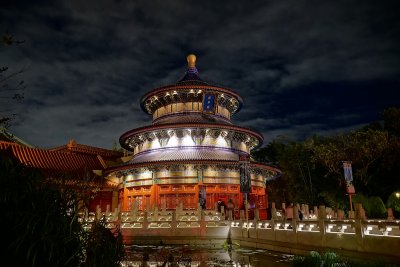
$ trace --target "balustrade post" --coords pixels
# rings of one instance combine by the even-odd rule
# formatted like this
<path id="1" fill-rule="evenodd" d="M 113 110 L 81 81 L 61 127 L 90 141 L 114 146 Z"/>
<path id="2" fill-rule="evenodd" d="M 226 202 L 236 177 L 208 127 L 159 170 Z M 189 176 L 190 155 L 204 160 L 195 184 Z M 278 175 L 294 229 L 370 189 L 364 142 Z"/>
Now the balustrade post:
<path id="1" fill-rule="evenodd" d="M 177 213 L 176 211 L 172 211 L 172 216 L 171 227 L 174 232 L 176 231 L 177 227 Z"/>
<path id="2" fill-rule="evenodd" d="M 299 213 L 298 215 L 299 210 L 299 206 L 298 205 L 300 204 L 296 204 L 295 206 L 294 204 L 293 211 L 293 219 L 296 221 L 300 220 Z"/>
<path id="3" fill-rule="evenodd" d="M 118 210 L 116 225 L 117 230 L 118 229 L 122 229 L 120 227 L 122 223 L 121 222 L 121 213 L 123 212 L 119 211 Z"/>
<path id="4" fill-rule="evenodd" d="M 394 219 L 393 212 L 392 208 L 388 208 L 387 211 L 388 216 L 387 214 L 387 220 L 389 221 L 393 221 Z"/>
<path id="5" fill-rule="evenodd" d="M 310 215 L 309 205 L 307 204 L 305 204 L 305 215 L 304 213 L 305 217 L 305 218 L 309 219 Z"/>
<path id="6" fill-rule="evenodd" d="M 343 220 L 344 218 L 344 211 L 340 209 L 338 209 L 337 212 L 337 217 L 339 220 Z"/>
<path id="7" fill-rule="evenodd" d="M 275 204 L 275 202 L 272 202 L 271 209 L 271 218 L 269 219 L 276 220 L 277 218 L 277 212 Z"/>
<path id="8" fill-rule="evenodd" d="M 317 218 L 321 220 L 325 220 L 326 218 L 326 209 L 324 205 L 320 205 L 318 210 L 318 214 Z"/>
<path id="9" fill-rule="evenodd" d="M 147 229 L 146 230 L 148 229 L 148 224 L 149 226 L 147 215 L 148 217 L 148 213 L 149 212 L 145 211 L 143 213 L 143 229 Z"/>
<path id="10" fill-rule="evenodd" d="M 96 221 L 99 221 L 101 217 L 101 209 L 99 205 L 97 205 L 96 208 L 96 216 L 95 217 Z"/>
<path id="11" fill-rule="evenodd" d="M 206 226 L 205 215 L 204 211 L 201 211 L 200 224 L 200 232 L 202 237 L 206 236 Z"/>
<path id="12" fill-rule="evenodd" d="M 112 220 L 114 221 L 118 220 L 120 210 L 118 209 L 120 208 L 115 208 L 115 209 L 112 215 Z"/>
<path id="13" fill-rule="evenodd" d="M 361 246 L 356 250 L 361 249 L 362 249 L 363 245 L 364 232 L 363 231 L 362 220 L 360 218 L 356 218 L 354 222 L 355 232 L 357 240 L 358 245 Z"/>
<path id="14" fill-rule="evenodd" d="M 254 221 L 256 221 L 256 222 L 260 220 L 259 215 L 259 209 L 254 209 Z"/>
<path id="15" fill-rule="evenodd" d="M 244 210 L 240 210 L 240 220 L 243 221 L 245 220 L 245 211 Z"/>
<path id="16" fill-rule="evenodd" d="M 153 220 L 154 218 L 154 221 L 158 222 L 159 220 L 159 215 L 158 206 L 155 206 Z"/>
<path id="17" fill-rule="evenodd" d="M 299 208 L 299 204 L 295 204 L 297 205 L 294 205 L 293 210 L 294 215 L 292 221 L 292 225 L 293 231 L 296 235 L 296 241 L 297 239 L 297 223 L 300 219 L 298 214 Z"/>

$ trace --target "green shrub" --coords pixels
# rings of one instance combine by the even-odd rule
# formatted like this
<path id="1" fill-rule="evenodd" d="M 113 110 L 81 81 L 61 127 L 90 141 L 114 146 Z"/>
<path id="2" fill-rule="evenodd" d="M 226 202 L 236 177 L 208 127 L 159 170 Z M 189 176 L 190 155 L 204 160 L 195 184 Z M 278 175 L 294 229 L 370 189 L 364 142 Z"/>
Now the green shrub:
<path id="1" fill-rule="evenodd" d="M 396 194 L 400 193 L 400 190 L 396 190 L 398 191 L 393 192 L 389 197 L 387 201 L 387 207 L 393 209 L 393 213 L 395 218 L 399 218 L 400 216 L 400 198 L 396 196 Z"/>
<path id="2" fill-rule="evenodd" d="M 301 267 L 305 266 L 312 267 L 320 267 L 321 265 L 322 260 L 321 256 L 318 252 L 314 251 L 310 251 L 310 252 L 308 255 L 304 256 L 295 256 L 293 260 L 293 266 L 296 267 Z"/>
<path id="3" fill-rule="evenodd" d="M 387 211 L 385 206 L 381 198 L 379 197 L 370 197 L 369 200 L 369 205 L 370 209 L 369 212 L 368 217 L 373 218 L 386 218 L 387 216 Z"/>
<path id="4" fill-rule="evenodd" d="M 95 225 L 94 231 L 88 234 L 84 230 L 82 226 L 78 221 L 78 204 L 80 200 L 76 194 L 76 191 L 66 188 L 61 189 L 43 177 L 41 173 L 36 170 L 22 165 L 7 151 L 0 151 L 0 202 L 6 234 L 2 236 L 2 242 L 4 246 L 2 261 L 11 263 L 15 266 L 50 266 L 54 267 L 61 266 L 65 267 L 94 266 L 117 266 L 124 254 L 121 236 L 119 232 L 116 237 L 102 225 Z M 99 264 L 99 257 L 102 262 Z"/>
<path id="5" fill-rule="evenodd" d="M 376 196 L 370 197 L 364 196 L 364 195 L 360 193 L 353 197 L 353 203 L 361 203 L 365 211 L 367 218 L 385 218 L 387 214 L 387 211 L 385 206 L 381 198 Z"/>

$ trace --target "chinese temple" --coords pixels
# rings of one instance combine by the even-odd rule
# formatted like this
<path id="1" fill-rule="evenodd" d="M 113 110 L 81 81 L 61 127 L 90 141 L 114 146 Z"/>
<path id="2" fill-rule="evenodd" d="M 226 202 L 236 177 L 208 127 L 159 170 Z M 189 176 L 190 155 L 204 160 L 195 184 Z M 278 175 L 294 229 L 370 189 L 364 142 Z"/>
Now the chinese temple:
<path id="1" fill-rule="evenodd" d="M 174 84 L 152 89 L 141 98 L 140 105 L 144 112 L 152 116 L 152 125 L 134 129 L 122 134 L 120 141 L 121 146 L 133 154 L 120 165 L 105 169 L 105 178 L 118 185 L 118 200 L 121 210 L 131 210 L 134 204 L 140 210 L 152 209 L 156 207 L 160 209 L 174 209 L 180 205 L 185 209 L 196 209 L 200 206 L 207 209 L 214 209 L 218 201 L 233 201 L 236 208 L 244 208 L 244 199 L 248 199 L 250 207 L 266 211 L 267 203 L 266 181 L 273 179 L 280 174 L 280 170 L 262 163 L 254 162 L 250 156 L 250 151 L 263 143 L 263 136 L 254 130 L 234 125 L 230 118 L 241 109 L 243 102 L 242 97 L 233 90 L 211 84 L 202 80 L 196 67 L 196 55 L 189 55 L 187 71 L 179 81 Z"/>

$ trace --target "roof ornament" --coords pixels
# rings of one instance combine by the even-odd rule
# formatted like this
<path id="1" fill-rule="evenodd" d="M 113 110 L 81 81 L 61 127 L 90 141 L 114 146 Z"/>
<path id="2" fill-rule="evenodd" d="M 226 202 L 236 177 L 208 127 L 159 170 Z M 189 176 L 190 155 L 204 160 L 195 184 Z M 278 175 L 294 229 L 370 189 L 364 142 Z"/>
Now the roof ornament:
<path id="1" fill-rule="evenodd" d="M 191 68 L 195 68 L 196 58 L 197 57 L 193 54 L 189 54 L 187 57 L 188 67 Z"/>
<path id="2" fill-rule="evenodd" d="M 76 139 L 70 139 L 69 143 L 67 145 L 68 148 L 71 148 L 76 146 L 77 144 L 75 140 Z"/>

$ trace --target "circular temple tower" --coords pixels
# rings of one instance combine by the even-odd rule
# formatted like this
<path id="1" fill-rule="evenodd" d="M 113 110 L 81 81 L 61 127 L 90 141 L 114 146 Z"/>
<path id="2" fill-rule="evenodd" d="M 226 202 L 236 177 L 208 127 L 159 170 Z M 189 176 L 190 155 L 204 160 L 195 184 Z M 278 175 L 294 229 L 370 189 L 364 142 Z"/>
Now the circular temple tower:
<path id="1" fill-rule="evenodd" d="M 213 210 L 220 199 L 226 203 L 231 199 L 237 209 L 243 208 L 244 197 L 247 192 L 250 207 L 264 210 L 267 206 L 266 182 L 280 174 L 279 169 L 253 161 L 250 157 L 250 151 L 261 145 L 263 138 L 261 134 L 253 130 L 233 125 L 230 117 L 242 108 L 242 97 L 230 89 L 212 85 L 200 79 L 196 65 L 196 55 L 188 55 L 188 67 L 184 77 L 175 84 L 153 89 L 142 97 L 140 102 L 142 109 L 154 118 L 151 125 L 131 130 L 120 136 L 120 145 L 133 154 L 124 164 L 109 168 L 106 173 L 106 178 L 118 184 L 118 202 L 122 210 L 131 210 L 135 202 L 140 211 L 157 207 L 161 209 L 174 209 L 180 204 L 185 209 L 196 209 L 200 207 Z"/>

